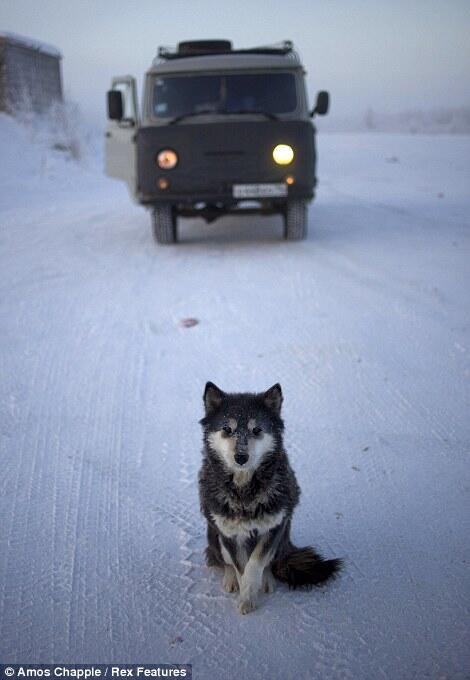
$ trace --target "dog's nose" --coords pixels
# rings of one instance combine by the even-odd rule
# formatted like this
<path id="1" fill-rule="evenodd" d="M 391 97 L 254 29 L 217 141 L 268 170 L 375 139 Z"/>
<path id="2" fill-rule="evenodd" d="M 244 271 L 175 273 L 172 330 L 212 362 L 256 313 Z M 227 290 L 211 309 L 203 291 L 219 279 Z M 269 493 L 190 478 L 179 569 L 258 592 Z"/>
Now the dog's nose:
<path id="1" fill-rule="evenodd" d="M 236 462 L 240 465 L 244 465 L 248 460 L 248 455 L 246 454 L 237 453 L 234 457 Z"/>

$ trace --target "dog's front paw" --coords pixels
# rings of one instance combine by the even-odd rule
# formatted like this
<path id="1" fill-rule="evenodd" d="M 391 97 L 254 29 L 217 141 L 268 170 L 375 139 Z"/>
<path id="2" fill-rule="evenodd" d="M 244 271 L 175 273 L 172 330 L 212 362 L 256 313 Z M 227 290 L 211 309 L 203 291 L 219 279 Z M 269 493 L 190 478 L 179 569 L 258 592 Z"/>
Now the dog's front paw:
<path id="1" fill-rule="evenodd" d="M 265 593 L 273 593 L 275 589 L 275 580 L 270 568 L 266 568 L 263 573 L 262 586 L 262 591 Z"/>
<path id="2" fill-rule="evenodd" d="M 246 599 L 240 599 L 238 606 L 239 612 L 242 614 L 246 614 L 256 609 L 257 605 L 256 600 L 253 598 L 250 598 Z"/>
<path id="3" fill-rule="evenodd" d="M 226 566 L 224 571 L 223 584 L 223 590 L 228 593 L 238 592 L 239 586 L 237 576 L 234 568 L 230 566 Z"/>

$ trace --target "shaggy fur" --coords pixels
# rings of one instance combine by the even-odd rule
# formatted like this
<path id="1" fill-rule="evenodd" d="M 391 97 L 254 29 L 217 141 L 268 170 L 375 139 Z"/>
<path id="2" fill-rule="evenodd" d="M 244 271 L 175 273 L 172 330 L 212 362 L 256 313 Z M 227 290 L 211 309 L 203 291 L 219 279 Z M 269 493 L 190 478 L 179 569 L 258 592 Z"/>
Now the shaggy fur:
<path id="1" fill-rule="evenodd" d="M 293 588 L 319 585 L 337 573 L 341 566 L 339 559 L 325 560 L 311 548 L 296 548 L 290 540 L 290 528 L 293 512 L 299 500 L 300 490 L 283 445 L 284 424 L 281 417 L 282 389 L 278 383 L 264 393 L 226 394 L 212 383 L 207 383 L 204 394 L 205 416 L 201 421 L 203 428 L 203 461 L 199 476 L 201 510 L 207 521 L 207 538 L 206 559 L 208 566 L 225 568 L 224 587 L 229 593 L 240 589 L 239 609 L 243 614 L 255 608 L 258 591 L 273 592 L 273 576 Z"/>

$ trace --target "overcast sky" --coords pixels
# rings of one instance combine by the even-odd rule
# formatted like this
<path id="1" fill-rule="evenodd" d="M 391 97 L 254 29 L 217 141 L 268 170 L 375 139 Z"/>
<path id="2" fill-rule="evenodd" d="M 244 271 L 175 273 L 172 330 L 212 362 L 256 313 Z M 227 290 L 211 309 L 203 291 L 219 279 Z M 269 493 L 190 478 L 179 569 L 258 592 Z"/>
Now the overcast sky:
<path id="1" fill-rule="evenodd" d="M 272 0 L 268 2 L 261 0 L 139 0 L 135 2 L 117 0 L 28 0 L 0 0 L 0 30 L 11 31 L 51 43 L 62 51 L 65 90 L 68 96 L 79 103 L 85 116 L 97 123 L 104 120 L 104 94 L 113 75 L 131 74 L 141 78 L 155 54 L 158 45 L 172 45 L 183 39 L 228 38 L 240 47 L 291 39 L 299 50 L 308 72 L 308 82 L 311 101 L 317 89 L 329 89 L 332 96 L 332 116 L 346 116 L 363 112 L 369 107 L 382 112 L 468 105 L 470 101 L 470 0 Z"/>

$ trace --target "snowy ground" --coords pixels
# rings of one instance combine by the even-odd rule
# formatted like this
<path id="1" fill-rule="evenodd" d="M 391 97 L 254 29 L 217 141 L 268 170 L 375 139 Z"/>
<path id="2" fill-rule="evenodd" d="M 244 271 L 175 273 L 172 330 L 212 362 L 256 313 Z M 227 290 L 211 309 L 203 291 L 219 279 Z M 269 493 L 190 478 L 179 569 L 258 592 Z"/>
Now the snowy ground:
<path id="1" fill-rule="evenodd" d="M 148 214 L 130 203 L 124 187 L 101 176 L 95 160 L 65 161 L 59 152 L 51 153 L 3 117 L 1 121 L 0 198 L 1 454 L 0 499 L 0 660 L 6 662 L 190 662 L 195 678 L 282 679 L 464 678 L 469 676 L 469 372 L 470 138 L 385 135 L 320 135 L 319 197 L 310 210 L 310 235 L 307 243 L 284 244 L 278 219 L 225 219 L 209 227 L 195 221 L 183 223 L 183 244 L 158 248 L 151 241 Z M 327 555 L 346 559 L 344 575 L 323 590 L 290 593 L 283 585 L 250 616 L 240 617 L 231 597 L 221 592 L 220 577 L 203 566 L 204 527 L 198 508 L 196 479 L 200 458 L 201 394 L 208 378 L 227 390 L 264 389 L 279 380 L 284 388 L 288 449 L 303 492 L 292 530 L 298 545 L 312 543 Z M 181 328 L 181 318 L 199 318 L 199 326 Z"/>

